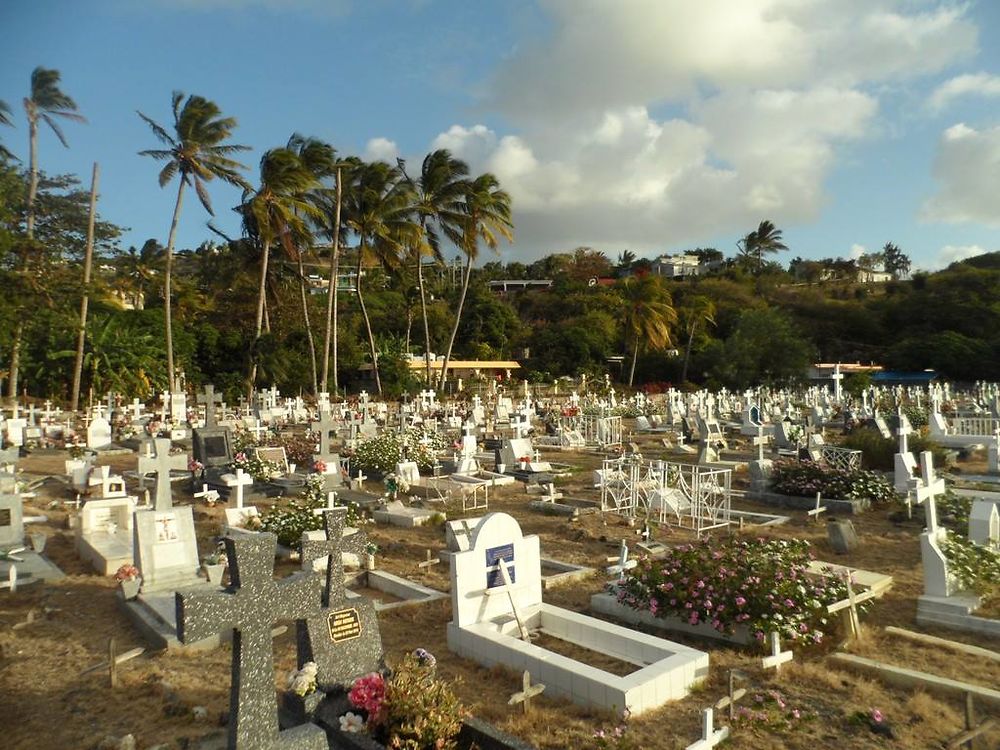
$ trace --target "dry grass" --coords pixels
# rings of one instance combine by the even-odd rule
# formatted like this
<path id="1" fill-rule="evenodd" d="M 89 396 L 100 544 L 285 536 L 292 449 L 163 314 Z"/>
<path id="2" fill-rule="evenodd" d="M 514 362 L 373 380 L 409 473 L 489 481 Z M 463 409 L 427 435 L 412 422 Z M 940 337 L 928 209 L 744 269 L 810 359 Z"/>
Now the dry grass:
<path id="1" fill-rule="evenodd" d="M 195 655 L 146 654 L 122 667 L 122 686 L 113 692 L 99 672 L 80 678 L 79 671 L 104 659 L 108 636 L 115 635 L 121 649 L 141 645 L 128 620 L 117 610 L 111 580 L 91 574 L 76 556 L 64 509 L 46 510 L 49 500 L 66 491 L 50 482 L 26 512 L 48 514 L 49 555 L 68 575 L 64 581 L 0 596 L 0 725 L 5 728 L 3 748 L 92 748 L 106 735 L 136 734 L 141 749 L 162 742 L 173 748 L 214 731 L 228 709 L 230 648 Z M 899 690 L 828 666 L 824 652 L 801 653 L 777 675 L 759 670 L 759 654 L 677 636 L 677 641 L 710 651 L 712 668 L 709 680 L 691 696 L 631 721 L 629 732 L 638 747 L 667 750 L 685 747 L 699 735 L 701 709 L 725 695 L 728 670 L 736 668 L 749 674 L 754 685 L 781 691 L 788 702 L 813 717 L 787 732 L 737 731 L 726 747 L 749 750 L 937 747 L 964 727 L 959 701 Z M 819 558 L 894 575 L 895 585 L 864 618 L 867 640 L 850 648 L 855 653 L 994 688 L 1000 680 L 995 668 L 972 657 L 887 637 L 880 628 L 889 624 L 913 628 L 917 597 L 922 591 L 917 524 L 891 522 L 883 509 L 853 519 L 862 543 L 852 555 L 836 557 L 827 544 L 824 524 L 810 525 L 798 511 L 790 524 L 768 530 L 767 534 L 810 539 Z M 534 712 L 526 717 L 506 705 L 510 694 L 520 689 L 521 675 L 505 669 L 488 670 L 450 654 L 445 639 L 451 604 L 447 599 L 383 612 L 379 618 L 384 645 L 391 661 L 419 646 L 438 656 L 439 670 L 473 713 L 547 750 L 591 747 L 593 731 L 616 723 L 611 713 L 586 710 L 544 694 L 533 702 Z M 491 493 L 491 508 L 517 516 L 526 534 L 539 534 L 544 556 L 600 568 L 624 538 L 635 540 L 635 530 L 615 517 L 585 516 L 576 521 L 530 512 L 520 486 Z M 450 588 L 445 564 L 419 569 L 416 564 L 445 547 L 441 528 L 368 528 L 369 534 L 380 547 L 379 567 L 445 592 Z M 590 596 L 602 588 L 603 574 L 545 593 L 545 601 L 582 612 L 588 608 Z M 585 468 L 558 484 L 566 496 L 598 498 L 589 485 L 590 469 L 600 464 L 596 455 L 563 453 L 552 457 Z M 894 728 L 898 739 L 890 741 L 849 720 L 853 712 L 880 708 Z M 195 515 L 201 553 L 207 553 L 223 516 L 222 510 L 198 506 Z M 274 643 L 276 686 L 295 665 L 294 627 Z M 62 473 L 61 457 L 29 457 L 21 466 L 28 473 Z M 997 650 L 998 643 L 971 635 L 933 630 L 933 634 Z M 640 438 L 641 447 L 650 458 L 664 455 L 658 438 Z M 29 628 L 10 630 L 33 608 L 47 614 Z M 690 539 L 686 531 L 661 530 L 656 537 L 668 543 Z M 123 456 L 108 462 L 117 470 L 134 468 L 135 456 Z M 195 705 L 208 708 L 208 720 L 194 720 L 190 711 Z M 982 740 L 981 747 L 1000 747 L 1000 731 Z M 279 576 L 298 568 L 294 562 L 277 565 Z M 747 509 L 768 512 L 768 507 L 740 504 Z M 189 502 L 177 486 L 177 502 Z"/>

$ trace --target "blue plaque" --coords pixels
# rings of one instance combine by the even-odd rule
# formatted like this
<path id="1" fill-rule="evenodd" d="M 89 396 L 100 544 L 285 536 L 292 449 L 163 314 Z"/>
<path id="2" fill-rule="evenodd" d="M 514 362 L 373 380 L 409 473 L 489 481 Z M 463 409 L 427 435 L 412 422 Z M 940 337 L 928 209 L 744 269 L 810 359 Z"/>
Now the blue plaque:
<path id="1" fill-rule="evenodd" d="M 502 559 L 506 564 L 511 583 L 516 581 L 515 571 L 513 563 L 514 559 L 514 545 L 512 543 L 504 545 L 486 549 L 487 588 L 491 588 L 500 587 L 504 585 L 503 577 L 497 562 Z"/>

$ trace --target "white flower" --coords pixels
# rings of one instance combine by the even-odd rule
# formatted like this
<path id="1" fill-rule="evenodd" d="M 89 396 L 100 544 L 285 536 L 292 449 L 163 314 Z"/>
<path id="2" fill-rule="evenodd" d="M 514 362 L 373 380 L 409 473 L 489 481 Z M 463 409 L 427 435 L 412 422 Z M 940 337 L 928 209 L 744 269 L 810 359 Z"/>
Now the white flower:
<path id="1" fill-rule="evenodd" d="M 340 724 L 340 731 L 345 732 L 356 733 L 362 731 L 364 727 L 364 719 L 359 715 L 352 712 L 349 712 L 339 718 Z"/>

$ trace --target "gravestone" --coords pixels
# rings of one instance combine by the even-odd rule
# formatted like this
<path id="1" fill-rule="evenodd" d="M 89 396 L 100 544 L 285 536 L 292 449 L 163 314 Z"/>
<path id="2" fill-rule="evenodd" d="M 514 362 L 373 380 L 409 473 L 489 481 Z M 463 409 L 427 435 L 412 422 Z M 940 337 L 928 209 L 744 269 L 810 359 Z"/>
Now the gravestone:
<path id="1" fill-rule="evenodd" d="M 21 498 L 16 495 L 0 495 L 0 552 L 22 546 L 24 541 L 23 506 Z"/>
<path id="2" fill-rule="evenodd" d="M 233 462 L 232 433 L 228 428 L 220 427 L 206 427 L 193 430 L 193 439 L 192 446 L 194 459 L 200 462 L 208 469 L 213 469 L 226 467 Z"/>
<path id="3" fill-rule="evenodd" d="M 87 446 L 92 449 L 97 450 L 106 448 L 110 446 L 112 441 L 112 433 L 111 426 L 107 419 L 100 416 L 96 416 L 87 428 Z"/>
<path id="4" fill-rule="evenodd" d="M 135 499 L 125 496 L 86 501 L 80 512 L 80 520 L 76 544 L 78 555 L 89 563 L 100 575 L 112 575 L 122 564 L 130 564 L 134 562 L 133 537 Z"/>
<path id="5" fill-rule="evenodd" d="M 974 500 L 972 506 L 969 518 L 968 536 L 969 540 L 982 546 L 997 548 L 1000 544 L 1000 513 L 997 502 L 989 500 Z"/>
<path id="6" fill-rule="evenodd" d="M 363 554 L 367 538 L 361 530 L 344 538 L 344 526 L 347 512 L 344 507 L 324 510 L 325 540 L 304 540 L 302 544 L 302 561 L 310 569 L 317 558 L 326 557 L 326 583 L 322 593 L 321 607 L 297 623 L 298 667 L 311 660 L 318 665 L 317 686 L 325 692 L 340 692 L 348 689 L 355 678 L 385 669 L 384 655 L 374 602 L 364 597 L 347 599 L 344 578 L 343 552 Z"/>
<path id="7" fill-rule="evenodd" d="M 852 522 L 848 519 L 831 519 L 827 525 L 827 534 L 830 545 L 837 554 L 848 554 L 854 551 L 858 544 L 858 538 Z"/>
<path id="8" fill-rule="evenodd" d="M 277 540 L 271 533 L 225 540 L 229 562 L 231 586 L 223 592 L 176 592 L 177 637 L 185 644 L 209 638 L 225 630 L 233 630 L 228 747 L 232 750 L 328 750 L 328 743 L 325 732 L 315 725 L 307 724 L 279 732 L 273 661 L 272 626 L 278 619 L 310 617 L 320 603 L 320 581 L 314 574 L 296 574 L 279 582 L 272 579 Z"/>
<path id="9" fill-rule="evenodd" d="M 142 593 L 170 590 L 199 583 L 198 572 L 200 568 L 192 509 L 189 505 L 164 510 L 156 509 L 143 509 L 135 511 L 134 520 L 133 549 L 134 561 L 142 575 Z"/>
<path id="10" fill-rule="evenodd" d="M 187 407 L 186 394 L 183 392 L 170 393 L 170 420 L 177 428 L 187 423 Z"/>

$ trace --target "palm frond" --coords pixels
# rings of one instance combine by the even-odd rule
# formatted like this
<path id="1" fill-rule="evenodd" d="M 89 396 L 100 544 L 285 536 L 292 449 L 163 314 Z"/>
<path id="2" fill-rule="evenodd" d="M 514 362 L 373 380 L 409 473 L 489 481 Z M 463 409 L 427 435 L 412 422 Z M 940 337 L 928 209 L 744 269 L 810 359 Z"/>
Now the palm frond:
<path id="1" fill-rule="evenodd" d="M 214 216 L 214 211 L 211 205 L 211 200 L 203 180 L 196 176 L 193 179 L 195 188 L 199 199 L 203 206 L 210 215 Z"/>
<path id="2" fill-rule="evenodd" d="M 170 160 L 164 167 L 159 174 L 158 181 L 161 188 L 167 185 L 177 172 L 178 170 L 178 162 L 175 160 Z"/>
<path id="3" fill-rule="evenodd" d="M 149 125 L 158 139 L 162 142 L 172 147 L 177 146 L 174 140 L 165 129 L 149 117 L 140 111 L 137 110 L 137 114 Z M 140 152 L 140 154 L 145 154 L 149 152 Z"/>
<path id="4" fill-rule="evenodd" d="M 56 135 L 64 147 L 68 148 L 68 142 L 60 126 L 47 114 L 43 113 L 40 118 L 45 122 L 46 122 Z"/>

